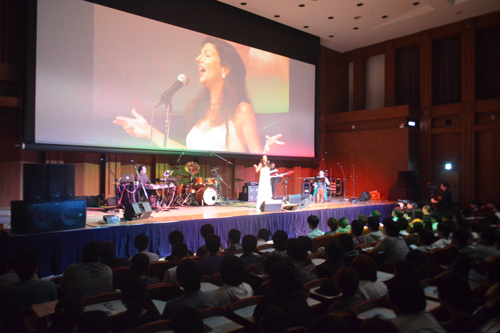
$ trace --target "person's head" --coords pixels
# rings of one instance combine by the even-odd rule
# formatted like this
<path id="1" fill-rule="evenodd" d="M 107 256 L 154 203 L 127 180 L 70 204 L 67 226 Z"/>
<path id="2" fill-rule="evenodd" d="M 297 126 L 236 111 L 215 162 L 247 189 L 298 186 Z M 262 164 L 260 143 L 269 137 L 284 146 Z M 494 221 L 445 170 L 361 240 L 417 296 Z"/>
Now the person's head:
<path id="1" fill-rule="evenodd" d="M 139 316 L 142 310 L 148 307 L 147 303 L 148 301 L 148 292 L 145 281 L 141 279 L 133 279 L 123 287 L 121 291 L 122 293 L 122 302 L 127 308 L 128 313 L 135 316 Z"/>
<path id="2" fill-rule="evenodd" d="M 452 243 L 455 245 L 460 249 L 467 247 L 469 238 L 469 232 L 466 230 L 459 228 L 458 228 L 453 231 L 453 239 Z"/>
<path id="3" fill-rule="evenodd" d="M 94 241 L 90 241 L 83 246 L 82 251 L 82 262 L 98 262 L 100 258 L 102 249 L 100 242 Z"/>
<path id="4" fill-rule="evenodd" d="M 351 231 L 353 235 L 357 237 L 362 235 L 364 227 L 364 223 L 362 221 L 358 220 L 353 220 L 351 223 Z"/>
<path id="5" fill-rule="evenodd" d="M 372 210 L 370 214 L 370 217 L 378 217 L 380 220 L 381 214 L 378 210 Z"/>
<path id="6" fill-rule="evenodd" d="M 142 233 L 135 237 L 134 244 L 136 248 L 139 252 L 146 251 L 147 248 L 149 244 L 149 238 L 146 234 Z"/>
<path id="7" fill-rule="evenodd" d="M 265 164 L 267 164 L 268 160 L 267 155 L 263 155 L 262 158 L 262 162 Z"/>
<path id="8" fill-rule="evenodd" d="M 286 243 L 286 247 L 287 255 L 293 260 L 303 260 L 307 259 L 307 249 L 305 243 L 300 240 L 301 239 L 295 238 L 290 238 Z"/>
<path id="9" fill-rule="evenodd" d="M 339 219 L 339 226 L 342 228 L 347 228 L 345 227 L 349 226 L 349 220 L 345 217 L 343 217 Z"/>
<path id="10" fill-rule="evenodd" d="M 453 227 L 453 222 L 449 221 L 445 221 L 447 222 L 442 222 L 438 223 L 437 228 L 438 232 L 438 236 L 441 238 L 448 239 L 450 234 L 451 234 Z"/>
<path id="11" fill-rule="evenodd" d="M 328 259 L 334 262 L 338 262 L 342 260 L 342 257 L 344 252 L 342 247 L 340 243 L 336 241 L 331 241 L 326 245 L 325 250 Z"/>
<path id="12" fill-rule="evenodd" d="M 250 253 L 254 251 L 257 245 L 257 239 L 255 236 L 251 235 L 245 235 L 242 240 L 242 244 L 243 252 L 246 253 Z"/>
<path id="13" fill-rule="evenodd" d="M 423 213 L 422 209 L 418 208 L 416 208 L 414 214 L 414 218 L 417 219 L 423 220 Z"/>
<path id="14" fill-rule="evenodd" d="M 376 216 L 370 216 L 367 221 L 367 226 L 369 230 L 370 231 L 374 232 L 379 231 L 380 222 L 380 218 Z"/>
<path id="15" fill-rule="evenodd" d="M 339 242 L 342 247 L 344 252 L 348 252 L 354 249 L 354 243 L 351 235 L 347 234 L 341 234 L 338 239 Z"/>
<path id="16" fill-rule="evenodd" d="M 281 308 L 277 306 L 271 305 L 266 309 L 261 318 L 259 324 L 260 328 L 260 332 L 265 333 L 284 333 L 290 327 L 292 320 Z"/>
<path id="17" fill-rule="evenodd" d="M 180 310 L 172 320 L 172 329 L 174 333 L 204 333 L 205 331 L 203 319 L 199 310 L 189 307 L 185 307 L 181 310 Z"/>
<path id="18" fill-rule="evenodd" d="M 468 232 L 470 229 L 470 222 L 466 219 L 459 219 L 456 224 L 457 228 L 465 230 Z"/>
<path id="19" fill-rule="evenodd" d="M 201 285 L 202 272 L 201 269 L 196 261 L 192 259 L 188 259 L 181 261 L 177 267 L 176 274 L 177 279 L 179 283 L 183 288 L 186 293 L 190 293 L 195 292 L 199 290 Z"/>
<path id="20" fill-rule="evenodd" d="M 221 245 L 220 237 L 214 234 L 210 234 L 205 238 L 206 244 L 207 249 L 209 253 L 213 255 L 218 253 L 220 249 Z"/>
<path id="21" fill-rule="evenodd" d="M 483 228 L 480 234 L 478 242 L 480 244 L 490 246 L 494 246 L 496 242 L 496 228 L 487 226 L 489 227 L 487 227 Z"/>
<path id="22" fill-rule="evenodd" d="M 401 276 L 396 276 L 387 282 L 388 292 L 392 308 L 396 315 L 398 316 L 406 314 L 416 313 L 424 311 L 426 306 L 426 300 L 423 288 L 417 278 L 413 277 L 400 275 Z"/>
<path id="23" fill-rule="evenodd" d="M 327 224 L 330 229 L 330 231 L 334 232 L 337 231 L 339 223 L 337 219 L 333 217 L 332 217 L 327 220 Z"/>
<path id="24" fill-rule="evenodd" d="M 220 265 L 220 272 L 222 281 L 227 285 L 234 286 L 239 286 L 242 282 L 244 270 L 244 265 L 241 259 L 235 256 L 229 255 L 223 258 Z"/>
<path id="25" fill-rule="evenodd" d="M 385 234 L 390 237 L 396 237 L 399 235 L 400 229 L 399 225 L 397 222 L 391 221 L 393 220 L 389 218 L 385 218 L 387 219 L 384 219 L 384 226 Z"/>
<path id="26" fill-rule="evenodd" d="M 188 256 L 188 249 L 186 244 L 181 242 L 182 243 L 177 243 L 172 246 L 172 255 L 175 259 L 180 260 Z"/>
<path id="27" fill-rule="evenodd" d="M 432 209 L 430 205 L 425 205 L 424 207 L 423 205 L 422 212 L 425 215 L 430 215 L 432 211 Z"/>
<path id="28" fill-rule="evenodd" d="M 228 237 L 229 243 L 232 244 L 238 244 L 240 241 L 241 237 L 241 233 L 239 230 L 235 229 L 231 229 L 229 232 Z"/>
<path id="29" fill-rule="evenodd" d="M 116 259 L 116 249 L 113 243 L 109 241 L 101 241 L 101 256 L 105 263 L 111 263 L 115 261 Z"/>
<path id="30" fill-rule="evenodd" d="M 147 167 L 144 165 L 140 165 L 138 169 L 139 169 L 139 173 L 143 175 L 147 173 Z"/>
<path id="31" fill-rule="evenodd" d="M 82 312 L 83 308 L 81 300 L 74 296 L 66 295 L 60 299 L 56 305 L 54 312 L 52 316 L 52 322 L 48 332 L 71 332 L 73 328 L 75 328 Z"/>
<path id="32" fill-rule="evenodd" d="M 302 242 L 303 242 L 306 249 L 306 251 L 310 251 L 312 246 L 313 241 L 314 240 L 307 236 L 299 236 L 298 239 Z"/>
<path id="33" fill-rule="evenodd" d="M 403 218 L 398 218 L 397 224 L 398 222 L 400 231 L 405 231 L 408 227 L 409 224 L 407 219 Z"/>
<path id="34" fill-rule="evenodd" d="M 318 227 L 319 223 L 320 222 L 318 217 L 315 215 L 311 215 L 307 218 L 307 222 L 310 228 L 310 229 L 314 229 Z"/>
<path id="35" fill-rule="evenodd" d="M 283 262 L 283 260 L 281 257 L 272 255 L 273 256 L 268 256 L 264 259 L 263 268 L 265 274 L 268 275 L 272 266 L 276 263 L 281 262 Z"/>
<path id="36" fill-rule="evenodd" d="M 258 239 L 266 242 L 270 240 L 269 239 L 271 235 L 270 231 L 267 229 L 263 228 L 259 230 L 258 233 L 257 237 Z"/>
<path id="37" fill-rule="evenodd" d="M 352 267 L 358 274 L 360 280 L 367 280 L 373 282 L 377 281 L 377 267 L 373 259 L 366 255 L 358 255 L 352 262 Z"/>
<path id="38" fill-rule="evenodd" d="M 446 191 L 449 187 L 449 183 L 445 182 L 442 182 L 440 186 L 440 187 L 442 191 Z"/>
<path id="39" fill-rule="evenodd" d="M 277 230 L 273 235 L 272 239 L 274 244 L 274 248 L 278 251 L 285 251 L 286 249 L 286 245 L 288 238 L 288 234 L 283 230 Z"/>
<path id="40" fill-rule="evenodd" d="M 313 317 L 308 326 L 308 333 L 348 333 L 352 332 L 352 327 L 343 319 L 337 316 L 333 315 L 320 315 Z"/>
<path id="41" fill-rule="evenodd" d="M 140 277 L 146 274 L 149 269 L 149 266 L 150 262 L 149 258 L 146 254 L 142 253 L 137 253 L 139 254 L 134 255 L 131 260 L 130 263 L 130 270 L 138 277 Z"/>
<path id="42" fill-rule="evenodd" d="M 81 315 L 78 321 L 78 333 L 109 333 L 111 330 L 111 323 L 109 318 L 106 312 L 99 310 L 92 310 L 90 311 L 84 311 Z"/>
<path id="43" fill-rule="evenodd" d="M 460 311 L 469 311 L 471 300 L 471 295 L 469 283 L 465 278 L 455 271 L 449 271 L 440 275 L 436 280 L 436 284 L 438 291 L 438 297 L 442 306 L 447 310 L 452 309 Z"/>
<path id="44" fill-rule="evenodd" d="M 420 244 L 427 246 L 433 244 L 435 240 L 435 238 L 434 233 L 430 230 L 428 229 L 424 229 L 420 231 L 418 235 L 419 241 Z"/>
<path id="45" fill-rule="evenodd" d="M 336 273 L 337 278 L 336 282 L 338 286 L 338 289 L 342 292 L 342 296 L 348 298 L 353 297 L 356 292 L 358 288 L 360 279 L 358 273 L 353 268 L 349 267 L 344 267 L 340 269 Z"/>
<path id="46" fill-rule="evenodd" d="M 184 236 L 182 232 L 177 230 L 175 230 L 171 232 L 168 237 L 170 245 L 172 246 L 177 243 L 182 243 L 184 240 Z"/>
<path id="47" fill-rule="evenodd" d="M 204 224 L 200 229 L 200 233 L 201 235 L 204 239 L 210 234 L 214 234 L 215 232 L 213 225 L 209 224 Z"/>
<path id="48" fill-rule="evenodd" d="M 319 171 L 318 177 L 324 177 L 324 170 L 322 169 L 320 170 Z"/>
<path id="49" fill-rule="evenodd" d="M 418 267 L 414 262 L 407 260 L 400 260 L 395 263 L 395 275 L 402 275 L 411 276 L 416 277 L 414 276 L 419 276 L 419 271 Z"/>
<path id="50" fill-rule="evenodd" d="M 288 264 L 282 262 L 278 262 L 271 266 L 269 274 L 270 283 L 273 289 L 279 294 L 285 294 L 294 290 L 297 288 L 293 267 Z"/>
<path id="51" fill-rule="evenodd" d="M 430 265 L 429 259 L 428 259 L 427 255 L 423 252 L 418 250 L 410 249 L 405 258 L 406 262 L 407 261 L 413 262 L 418 267 L 425 267 Z"/>
<path id="52" fill-rule="evenodd" d="M 24 249 L 17 251 L 14 255 L 14 260 L 12 264 L 15 272 L 16 272 L 20 280 L 21 281 L 25 281 L 29 280 L 34 277 L 38 269 L 39 265 L 39 257 L 38 253 L 31 249 Z"/>

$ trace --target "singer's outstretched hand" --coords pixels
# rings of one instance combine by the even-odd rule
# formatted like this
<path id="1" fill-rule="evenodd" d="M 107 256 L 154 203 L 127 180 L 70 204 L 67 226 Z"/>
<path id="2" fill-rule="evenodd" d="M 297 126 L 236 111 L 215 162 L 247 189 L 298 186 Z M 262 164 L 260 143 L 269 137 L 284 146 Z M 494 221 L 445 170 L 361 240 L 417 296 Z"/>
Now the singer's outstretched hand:
<path id="1" fill-rule="evenodd" d="M 276 134 L 278 135 L 270 136 L 266 135 L 266 144 L 262 153 L 264 154 L 268 153 L 271 149 L 272 144 L 283 145 L 286 143 L 282 141 L 277 140 L 280 139 L 282 136 L 282 134 Z"/>
<path id="2" fill-rule="evenodd" d="M 135 108 L 131 110 L 134 117 L 135 118 L 131 118 L 122 116 L 117 116 L 113 122 L 115 124 L 123 127 L 124 130 L 130 135 L 136 137 L 141 137 L 150 138 L 151 132 L 151 126 L 146 120 L 143 116 L 138 113 Z"/>

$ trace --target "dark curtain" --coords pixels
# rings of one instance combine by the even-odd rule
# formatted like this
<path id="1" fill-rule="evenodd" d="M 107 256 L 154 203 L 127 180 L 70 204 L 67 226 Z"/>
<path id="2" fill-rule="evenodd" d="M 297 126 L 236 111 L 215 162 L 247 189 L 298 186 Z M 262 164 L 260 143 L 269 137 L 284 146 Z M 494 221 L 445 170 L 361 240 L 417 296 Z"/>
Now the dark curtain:
<path id="1" fill-rule="evenodd" d="M 433 41 L 432 46 L 432 101 L 433 105 L 438 105 L 456 103 L 461 103 L 461 36 L 457 35 L 442 39 Z"/>
<path id="2" fill-rule="evenodd" d="M 409 105 L 420 106 L 420 46 L 418 45 L 402 48 L 395 50 L 395 105 Z"/>
<path id="3" fill-rule="evenodd" d="M 476 31 L 475 60 L 476 66 L 475 77 L 476 99 L 481 100 L 487 99 L 500 98 L 500 25 L 488 28 L 482 29 Z"/>

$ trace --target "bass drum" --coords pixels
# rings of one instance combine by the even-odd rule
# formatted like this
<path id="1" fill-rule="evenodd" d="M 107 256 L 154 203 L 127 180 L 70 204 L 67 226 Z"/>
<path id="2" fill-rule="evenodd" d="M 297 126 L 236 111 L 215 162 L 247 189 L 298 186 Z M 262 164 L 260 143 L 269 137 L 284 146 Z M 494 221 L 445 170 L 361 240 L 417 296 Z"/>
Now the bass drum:
<path id="1" fill-rule="evenodd" d="M 217 199 L 217 192 L 212 188 L 202 188 L 197 190 L 196 195 L 196 200 L 198 204 L 202 204 L 204 202 L 205 205 L 211 206 L 215 204 Z"/>

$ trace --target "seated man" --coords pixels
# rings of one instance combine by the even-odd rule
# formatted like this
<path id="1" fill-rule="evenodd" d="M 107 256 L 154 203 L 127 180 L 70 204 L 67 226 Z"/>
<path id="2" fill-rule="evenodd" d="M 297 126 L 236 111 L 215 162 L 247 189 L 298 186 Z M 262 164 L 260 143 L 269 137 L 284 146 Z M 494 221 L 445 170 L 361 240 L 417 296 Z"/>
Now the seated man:
<path id="1" fill-rule="evenodd" d="M 208 257 L 204 258 L 205 259 L 200 260 L 199 264 L 203 275 L 212 275 L 216 273 L 220 272 L 220 264 L 224 256 L 219 253 L 221 245 L 220 242 L 220 237 L 214 234 L 211 234 L 206 237 L 206 246 L 209 252 Z"/>
<path id="2" fill-rule="evenodd" d="M 326 235 L 333 235 L 337 233 L 338 225 L 338 221 L 336 218 L 332 217 L 327 220 L 327 224 L 330 229 L 331 230 L 327 232 Z"/>
<path id="3" fill-rule="evenodd" d="M 435 238 L 434 234 L 431 230 L 427 229 L 424 229 L 420 231 L 418 235 L 418 239 L 417 243 L 419 246 L 415 249 L 419 251 L 426 252 L 427 252 L 432 249 L 432 245 L 434 244 Z"/>
<path id="4" fill-rule="evenodd" d="M 224 284 L 225 285 L 213 291 L 218 302 L 218 306 L 226 307 L 228 305 L 237 300 L 253 296 L 253 292 L 252 288 L 249 284 L 242 282 L 244 270 L 243 263 L 240 258 L 228 255 L 223 258 L 220 268 L 221 277 Z"/>
<path id="5" fill-rule="evenodd" d="M 447 222 L 442 222 L 438 223 L 437 228 L 437 235 L 439 239 L 435 242 L 433 243 L 431 248 L 433 249 L 438 248 L 443 248 L 451 244 L 449 237 L 452 231 L 453 227 L 453 226 L 452 222 L 445 221 Z"/>
<path id="6" fill-rule="evenodd" d="M 325 248 L 326 260 L 321 264 L 316 267 L 318 274 L 319 278 L 330 278 L 337 274 L 338 270 L 345 266 L 343 259 L 343 249 L 340 243 L 336 241 L 330 241 Z"/>
<path id="7" fill-rule="evenodd" d="M 384 218 L 384 225 L 386 237 L 383 241 L 376 245 L 372 252 L 374 255 L 381 251 L 385 251 L 387 255 L 386 262 L 393 264 L 399 260 L 405 260 L 406 254 L 410 251 L 403 237 L 399 233 L 400 231 L 399 224 L 395 222 L 390 218 Z"/>
<path id="8" fill-rule="evenodd" d="M 177 265 L 167 270 L 164 277 L 163 283 L 170 283 L 177 287 L 178 283 L 176 275 L 176 271 L 178 266 L 181 261 L 187 258 L 188 252 L 187 245 L 183 243 L 177 243 L 173 245 L 172 252 L 172 258 L 170 262 L 175 263 L 173 264 Z"/>
<path id="9" fill-rule="evenodd" d="M 384 237 L 383 233 L 379 230 L 380 222 L 379 217 L 375 216 L 370 216 L 367 221 L 368 233 L 365 237 L 367 242 L 372 243 L 372 242 L 376 242 L 383 239 Z"/>
<path id="10" fill-rule="evenodd" d="M 356 248 L 360 245 L 366 243 L 366 238 L 362 235 L 364 227 L 364 223 L 359 220 L 355 220 L 351 222 L 351 232 L 352 232 L 354 248 Z"/>
<path id="11" fill-rule="evenodd" d="M 101 254 L 101 246 L 99 242 L 91 241 L 83 245 L 81 263 L 73 264 L 66 268 L 61 279 L 61 287 L 62 291 L 81 299 L 100 294 L 110 292 L 112 289 L 112 270 L 107 265 L 98 262 Z"/>
<path id="12" fill-rule="evenodd" d="M 475 253 L 473 258 L 475 265 L 481 265 L 488 257 L 496 255 L 500 255 L 500 251 L 495 247 L 496 239 L 496 233 L 498 232 L 495 227 L 485 227 L 481 232 L 479 236 L 478 243 Z"/>
<path id="13" fill-rule="evenodd" d="M 341 233 L 349 233 L 351 230 L 351 228 L 349 224 L 349 220 L 345 217 L 343 217 L 339 219 L 339 225 L 338 232 Z"/>
<path id="14" fill-rule="evenodd" d="M 187 307 L 197 309 L 209 308 L 217 306 L 217 299 L 212 291 L 204 292 L 200 291 L 202 274 L 200 267 L 196 261 L 191 259 L 186 259 L 179 264 L 176 273 L 178 282 L 184 290 L 184 294 L 178 298 L 169 301 L 166 305 L 161 318 L 164 319 L 173 319 L 182 310 Z"/>
<path id="15" fill-rule="evenodd" d="M 143 253 L 138 253 L 132 257 L 131 262 L 130 269 L 136 278 L 143 280 L 146 286 L 148 285 L 160 283 L 161 281 L 155 277 L 151 277 L 147 276 L 147 271 L 148 273 L 150 263 L 148 256 Z"/>
<path id="16" fill-rule="evenodd" d="M 297 238 L 293 238 L 288 240 L 286 245 L 287 255 L 289 260 L 294 268 L 294 274 L 296 282 L 300 285 L 318 278 L 314 263 L 309 259 L 306 246 L 304 242 Z"/>
<path id="17" fill-rule="evenodd" d="M 271 236 L 270 230 L 263 228 L 258 231 L 257 240 L 257 246 L 272 243 L 272 239 L 270 242 L 269 239 Z"/>
<path id="18" fill-rule="evenodd" d="M 213 225 L 209 224 L 204 224 L 200 229 L 200 233 L 203 239 L 204 238 L 206 241 L 206 237 L 210 234 L 214 234 L 215 232 Z M 203 257 L 208 254 L 208 251 L 206 245 L 202 245 L 197 249 L 196 256 L 199 257 Z"/>
<path id="19" fill-rule="evenodd" d="M 357 293 L 362 296 L 363 300 L 367 300 L 377 298 L 381 298 L 387 295 L 387 285 L 377 278 L 377 268 L 375 263 L 372 258 L 366 255 L 359 255 L 353 260 L 352 264 L 352 268 L 356 271 L 358 275 L 360 280 L 358 289 Z"/>
<path id="20" fill-rule="evenodd" d="M 242 247 L 240 243 L 241 236 L 241 232 L 239 230 L 235 229 L 231 229 L 228 234 L 228 238 L 229 246 L 228 248 L 224 249 L 224 251 L 229 252 L 240 252 L 242 251 Z"/>
<path id="21" fill-rule="evenodd" d="M 432 314 L 426 311 L 426 300 L 423 288 L 420 283 L 416 278 L 401 275 L 395 277 L 387 282 L 388 288 L 388 292 L 391 306 L 397 317 L 391 320 L 396 326 L 401 333 L 410 332 L 446 332 L 439 324 Z"/>
<path id="22" fill-rule="evenodd" d="M 318 228 L 319 222 L 320 222 L 318 217 L 314 215 L 310 215 L 307 219 L 308 226 L 311 230 L 308 234 L 307 236 L 312 239 L 313 239 L 316 237 L 324 235 L 324 232 L 319 229 Z"/>
<path id="23" fill-rule="evenodd" d="M 173 246 L 178 243 L 183 243 L 184 241 L 184 236 L 182 232 L 177 230 L 175 230 L 171 232 L 168 237 L 169 243 L 173 250 Z M 170 261 L 170 263 L 173 259 L 173 254 L 172 254 L 169 256 L 165 257 L 165 261 Z M 188 250 L 188 255 L 191 256 L 194 254 L 192 252 Z"/>
<path id="24" fill-rule="evenodd" d="M 143 253 L 149 257 L 150 262 L 158 261 L 159 257 L 157 254 L 150 252 L 146 251 L 149 245 L 149 237 L 145 234 L 140 234 L 135 237 L 134 244 L 139 253 Z"/>
<path id="25" fill-rule="evenodd" d="M 101 256 L 101 262 L 105 264 L 111 268 L 116 267 L 130 266 L 130 261 L 126 258 L 117 258 L 116 255 L 116 250 L 115 246 L 112 242 L 108 241 L 101 241 L 101 249 L 102 247 Z"/>
<path id="26" fill-rule="evenodd" d="M 244 264 L 244 268 L 254 265 L 256 260 L 256 254 L 252 251 L 254 251 L 257 245 L 257 239 L 252 235 L 245 235 L 243 238 L 242 243 L 243 253 L 240 258 Z"/>
<path id="27" fill-rule="evenodd" d="M 286 249 L 286 244 L 288 240 L 288 234 L 283 230 L 277 230 L 273 235 L 273 246 L 275 250 L 272 254 L 273 255 L 277 256 L 283 259 L 287 258 Z"/>
<path id="28" fill-rule="evenodd" d="M 360 303 L 366 300 L 357 292 L 359 284 L 359 276 L 353 268 L 348 267 L 344 267 L 338 271 L 335 280 L 337 290 L 341 292 L 341 297 L 331 304 L 328 309 L 328 312 L 335 312 L 340 311 L 347 310 Z"/>

